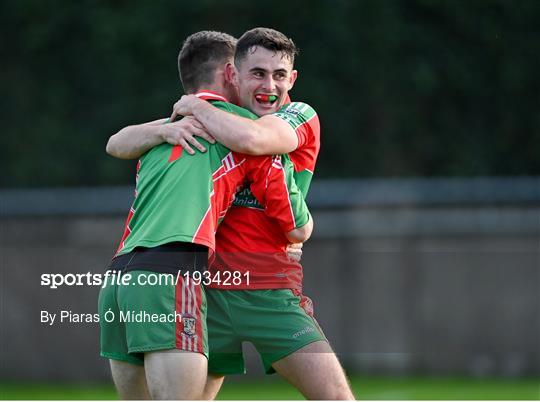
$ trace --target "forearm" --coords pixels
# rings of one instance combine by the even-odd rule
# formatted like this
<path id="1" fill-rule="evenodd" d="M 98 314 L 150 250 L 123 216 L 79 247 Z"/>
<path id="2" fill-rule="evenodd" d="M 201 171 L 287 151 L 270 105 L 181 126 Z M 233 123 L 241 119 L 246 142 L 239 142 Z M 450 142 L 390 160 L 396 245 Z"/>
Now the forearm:
<path id="1" fill-rule="evenodd" d="M 251 154 L 253 150 L 253 145 L 257 137 L 261 135 L 260 126 L 256 124 L 256 121 L 241 117 L 224 111 L 217 108 L 206 102 L 199 102 L 192 108 L 193 116 L 204 125 L 210 134 L 219 142 L 231 150 L 238 152 Z"/>
<path id="2" fill-rule="evenodd" d="M 114 157 L 122 159 L 137 159 L 151 148 L 164 142 L 164 138 L 161 134 L 161 127 L 166 118 L 155 122 L 144 124 L 128 126 L 122 129 L 117 133 L 109 138 L 106 148 L 106 152 Z"/>
<path id="3" fill-rule="evenodd" d="M 174 121 L 177 116 L 191 116 L 201 123 L 209 133 L 219 142 L 234 151 L 252 155 L 262 155 L 285 154 L 291 152 L 299 146 L 299 137 L 291 124 L 276 115 L 266 115 L 256 120 L 239 116 L 216 108 L 207 102 L 193 95 L 185 95 L 174 105 L 171 120 Z"/>

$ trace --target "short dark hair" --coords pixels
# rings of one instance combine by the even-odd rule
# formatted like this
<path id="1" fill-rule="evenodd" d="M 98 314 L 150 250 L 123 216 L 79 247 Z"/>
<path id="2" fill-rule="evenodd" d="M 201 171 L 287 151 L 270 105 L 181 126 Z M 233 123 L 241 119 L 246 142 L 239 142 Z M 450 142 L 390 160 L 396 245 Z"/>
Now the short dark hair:
<path id="1" fill-rule="evenodd" d="M 250 30 L 244 33 L 239 39 L 236 46 L 235 59 L 235 65 L 238 66 L 241 61 L 245 58 L 250 50 L 254 47 L 259 46 L 271 51 L 277 52 L 281 52 L 288 57 L 294 66 L 294 60 L 299 51 L 292 39 L 289 38 L 282 33 L 273 29 L 258 27 Z"/>
<path id="2" fill-rule="evenodd" d="M 213 82 L 216 69 L 220 66 L 226 63 L 234 57 L 235 48 L 237 39 L 225 33 L 213 31 L 200 31 L 189 36 L 184 42 L 178 57 L 178 68 L 180 77 L 185 93 L 193 93 L 207 85 Z"/>

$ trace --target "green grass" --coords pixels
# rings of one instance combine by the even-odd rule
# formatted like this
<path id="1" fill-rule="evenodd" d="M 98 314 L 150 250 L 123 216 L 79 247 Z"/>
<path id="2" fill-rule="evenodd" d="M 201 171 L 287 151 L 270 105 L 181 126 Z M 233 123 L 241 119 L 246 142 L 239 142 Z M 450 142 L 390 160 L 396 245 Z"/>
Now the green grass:
<path id="1" fill-rule="evenodd" d="M 481 399 L 498 400 L 540 400 L 540 381 L 535 379 L 485 379 L 412 377 L 402 378 L 374 377 L 353 377 L 351 380 L 354 391 L 359 399 L 382 400 L 449 400 L 477 400 Z M 13 383 L 1 382 L 0 387 L 0 393 L 1 399 L 117 399 L 115 391 L 111 385 L 73 385 L 30 383 Z M 301 395 L 291 386 L 279 378 L 274 376 L 246 382 L 235 379 L 226 381 L 217 399 L 225 400 L 230 399 L 255 399 L 276 400 L 303 399 Z"/>

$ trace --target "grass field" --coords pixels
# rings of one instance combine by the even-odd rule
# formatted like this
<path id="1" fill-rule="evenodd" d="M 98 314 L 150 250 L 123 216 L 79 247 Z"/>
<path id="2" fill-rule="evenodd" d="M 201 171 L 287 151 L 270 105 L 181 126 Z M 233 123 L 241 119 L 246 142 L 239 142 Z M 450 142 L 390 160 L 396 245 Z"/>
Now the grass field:
<path id="1" fill-rule="evenodd" d="M 353 377 L 351 382 L 358 399 L 383 400 L 391 399 L 396 400 L 461 400 L 465 399 L 472 400 L 484 399 L 495 400 L 540 400 L 540 381 L 536 379 L 520 379 L 514 380 L 498 379 L 434 378 L 417 377 L 401 378 L 371 377 Z M 13 383 L 1 382 L 0 387 L 0 395 L 2 399 L 117 399 L 112 385 L 70 385 L 31 383 Z M 224 400 L 231 399 L 294 400 L 303 398 L 294 388 L 279 378 L 275 377 L 255 380 L 249 382 L 231 381 L 226 381 L 218 399 Z"/>

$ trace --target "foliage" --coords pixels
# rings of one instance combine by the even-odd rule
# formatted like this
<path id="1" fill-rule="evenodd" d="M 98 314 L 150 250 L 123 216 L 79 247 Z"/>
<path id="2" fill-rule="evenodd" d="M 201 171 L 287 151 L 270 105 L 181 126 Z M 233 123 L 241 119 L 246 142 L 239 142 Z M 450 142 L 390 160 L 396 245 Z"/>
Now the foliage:
<path id="1" fill-rule="evenodd" d="M 238 36 L 253 26 L 275 27 L 294 39 L 302 50 L 297 62 L 299 76 L 292 98 L 309 102 L 319 113 L 323 128 L 323 145 L 317 172 L 317 177 L 540 175 L 540 113 L 540 49 L 540 2 L 533 0 L 474 0 L 470 1 L 434 0 L 344 0 L 290 1 L 263 7 L 261 3 L 235 0 L 224 2 L 201 0 L 195 2 L 134 0 L 109 2 L 77 1 L 8 0 L 1 5 L 3 89 L 1 156 L 3 173 L 2 187 L 117 184 L 133 182 L 134 163 L 115 160 L 104 153 L 107 138 L 123 126 L 167 116 L 174 102 L 182 93 L 176 69 L 176 56 L 185 36 L 202 29 L 222 30 Z"/>

